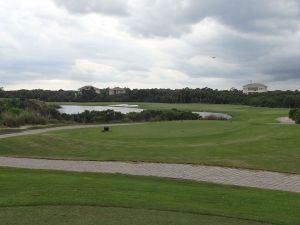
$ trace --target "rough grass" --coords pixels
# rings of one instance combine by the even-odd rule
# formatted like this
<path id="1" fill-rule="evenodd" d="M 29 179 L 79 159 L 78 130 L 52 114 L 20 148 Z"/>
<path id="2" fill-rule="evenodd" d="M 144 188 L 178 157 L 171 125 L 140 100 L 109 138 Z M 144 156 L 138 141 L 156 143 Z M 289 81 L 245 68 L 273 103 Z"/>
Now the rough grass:
<path id="1" fill-rule="evenodd" d="M 157 178 L 85 173 L 57 172 L 0 168 L 0 223 L 5 225 L 48 224 L 167 224 L 208 224 L 212 225 L 259 224 L 298 225 L 300 221 L 299 213 L 300 209 L 300 194 L 283 192 L 201 183 Z"/>

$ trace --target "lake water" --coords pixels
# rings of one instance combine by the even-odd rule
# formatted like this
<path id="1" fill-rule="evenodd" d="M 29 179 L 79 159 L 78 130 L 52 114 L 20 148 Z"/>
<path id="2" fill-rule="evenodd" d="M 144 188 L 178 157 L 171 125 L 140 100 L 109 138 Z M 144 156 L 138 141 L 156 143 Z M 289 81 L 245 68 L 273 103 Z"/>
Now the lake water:
<path id="1" fill-rule="evenodd" d="M 108 106 L 115 107 L 124 107 L 133 108 L 137 108 L 140 106 L 136 105 L 122 104 L 118 104 L 114 105 L 110 105 Z"/>
<path id="2" fill-rule="evenodd" d="M 60 113 L 72 114 L 76 114 L 84 112 L 85 110 L 92 111 L 98 111 L 113 110 L 116 112 L 120 112 L 124 114 L 126 114 L 132 112 L 139 112 L 143 111 L 143 109 L 137 108 L 130 106 L 131 107 L 117 106 L 88 106 L 70 105 L 61 105 L 61 107 L 59 110 Z"/>

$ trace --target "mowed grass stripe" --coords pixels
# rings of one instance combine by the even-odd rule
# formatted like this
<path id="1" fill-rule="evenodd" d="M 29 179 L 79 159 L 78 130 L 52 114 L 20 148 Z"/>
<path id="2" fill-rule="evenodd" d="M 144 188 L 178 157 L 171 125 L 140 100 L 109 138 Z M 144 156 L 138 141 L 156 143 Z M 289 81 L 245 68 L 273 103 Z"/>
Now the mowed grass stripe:
<path id="1" fill-rule="evenodd" d="M 205 215 L 217 215 L 223 217 L 232 218 L 276 224 L 298 225 L 300 221 L 299 213 L 300 209 L 300 195 L 295 193 L 262 190 L 258 189 L 227 186 L 204 183 L 199 183 L 147 177 L 139 177 L 119 175 L 98 174 L 24 170 L 18 169 L 0 168 L 0 207 L 56 205 L 76 206 L 103 206 L 158 210 L 191 213 Z"/>

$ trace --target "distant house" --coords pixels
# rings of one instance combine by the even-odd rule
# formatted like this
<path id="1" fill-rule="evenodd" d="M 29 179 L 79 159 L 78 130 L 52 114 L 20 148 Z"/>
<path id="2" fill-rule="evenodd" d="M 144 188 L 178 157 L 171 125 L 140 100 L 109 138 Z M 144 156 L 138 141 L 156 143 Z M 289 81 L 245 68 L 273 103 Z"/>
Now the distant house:
<path id="1" fill-rule="evenodd" d="M 247 94 L 252 93 L 261 93 L 268 92 L 267 86 L 263 84 L 257 83 L 253 83 L 249 84 L 248 84 L 244 86 L 243 87 L 243 93 Z"/>
<path id="2" fill-rule="evenodd" d="M 101 90 L 95 87 L 91 86 L 84 86 L 80 88 L 79 87 L 79 92 L 83 93 L 81 92 L 85 91 L 94 91 L 98 94 L 100 94 Z"/>
<path id="3" fill-rule="evenodd" d="M 117 87 L 113 87 L 115 88 L 109 88 L 109 95 L 116 95 L 125 94 L 126 92 L 127 91 L 123 88 Z"/>

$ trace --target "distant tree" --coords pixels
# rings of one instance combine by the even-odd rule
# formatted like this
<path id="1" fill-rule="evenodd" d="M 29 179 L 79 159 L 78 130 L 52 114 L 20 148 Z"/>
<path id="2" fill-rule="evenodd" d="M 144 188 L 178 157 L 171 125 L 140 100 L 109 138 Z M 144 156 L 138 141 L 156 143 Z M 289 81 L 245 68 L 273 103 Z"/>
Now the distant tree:
<path id="1" fill-rule="evenodd" d="M 91 101 L 95 100 L 96 96 L 97 98 L 97 92 L 96 94 L 95 90 L 91 90 L 93 89 L 89 90 L 82 90 L 81 95 L 82 100 L 85 101 Z"/>

